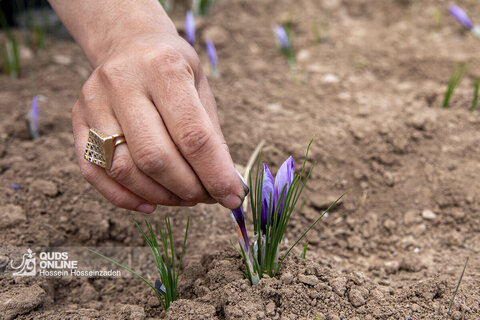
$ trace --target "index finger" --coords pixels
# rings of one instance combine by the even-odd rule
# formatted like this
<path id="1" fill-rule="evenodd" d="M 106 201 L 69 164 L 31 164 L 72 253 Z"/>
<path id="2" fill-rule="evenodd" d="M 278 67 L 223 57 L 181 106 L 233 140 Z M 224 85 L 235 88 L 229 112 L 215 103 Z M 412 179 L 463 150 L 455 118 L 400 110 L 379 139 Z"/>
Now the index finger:
<path id="1" fill-rule="evenodd" d="M 208 193 L 225 207 L 233 209 L 238 208 L 242 203 L 244 198 L 248 192 L 248 188 L 236 171 L 225 141 L 217 131 L 200 99 L 195 86 L 193 75 L 188 66 L 178 66 L 160 71 L 159 79 L 150 82 L 151 86 L 150 93 L 155 104 L 162 117 L 170 135 L 184 157 L 198 176 Z"/>

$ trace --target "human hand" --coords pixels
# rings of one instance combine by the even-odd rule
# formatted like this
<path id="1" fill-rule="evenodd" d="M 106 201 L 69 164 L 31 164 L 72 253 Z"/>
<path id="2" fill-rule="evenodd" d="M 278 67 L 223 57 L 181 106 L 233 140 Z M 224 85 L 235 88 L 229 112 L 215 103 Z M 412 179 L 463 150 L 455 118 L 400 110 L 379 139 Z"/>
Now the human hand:
<path id="1" fill-rule="evenodd" d="M 99 61 L 98 65 L 83 87 L 80 96 L 73 109 L 72 116 L 76 153 L 82 174 L 103 196 L 118 207 L 149 213 L 154 211 L 157 204 L 173 206 L 191 206 L 201 202 L 206 203 L 218 202 L 231 209 L 239 207 L 248 192 L 248 188 L 235 169 L 218 121 L 215 101 L 194 49 L 174 32 L 158 32 L 144 33 L 131 37 L 126 36 L 114 43 Z M 86 161 L 83 157 L 90 127 L 109 135 L 124 133 L 127 143 L 116 148 L 111 169 L 107 170 Z"/>

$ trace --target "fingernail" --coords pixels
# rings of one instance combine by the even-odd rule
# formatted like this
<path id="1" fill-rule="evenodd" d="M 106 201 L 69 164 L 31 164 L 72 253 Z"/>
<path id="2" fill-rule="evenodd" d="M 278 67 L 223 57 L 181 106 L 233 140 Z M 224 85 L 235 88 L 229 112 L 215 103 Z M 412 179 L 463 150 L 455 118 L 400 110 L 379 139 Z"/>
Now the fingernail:
<path id="1" fill-rule="evenodd" d="M 156 209 L 156 205 L 151 204 L 147 203 L 146 203 L 139 205 L 136 209 L 136 211 L 142 212 L 148 214 L 152 213 Z"/>
<path id="2" fill-rule="evenodd" d="M 247 196 L 249 192 L 249 188 L 247 183 L 246 182 L 243 177 L 237 169 L 236 171 L 237 175 L 239 176 L 243 186 L 244 192 L 244 197 L 246 197 Z M 243 200 L 242 201 L 243 203 Z"/>
<path id="3" fill-rule="evenodd" d="M 224 207 L 225 207 L 229 209 L 236 209 L 240 207 L 243 203 L 243 199 L 236 195 L 230 195 L 226 197 L 220 202 Z"/>

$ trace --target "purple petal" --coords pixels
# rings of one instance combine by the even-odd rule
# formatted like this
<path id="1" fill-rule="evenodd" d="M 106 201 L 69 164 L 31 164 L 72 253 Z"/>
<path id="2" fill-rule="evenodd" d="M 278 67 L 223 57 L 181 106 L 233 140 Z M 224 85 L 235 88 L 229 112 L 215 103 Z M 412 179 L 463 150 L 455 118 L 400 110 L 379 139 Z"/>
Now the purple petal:
<path id="1" fill-rule="evenodd" d="M 250 252 L 250 247 L 247 233 L 245 225 L 244 215 L 243 210 L 243 206 L 241 206 L 237 209 L 231 210 L 233 216 L 237 223 L 238 228 L 237 228 L 243 249 L 244 250 L 246 254 Z"/>
<path id="2" fill-rule="evenodd" d="M 449 12 L 466 28 L 470 30 L 473 28 L 473 24 L 468 16 L 459 6 L 452 4 L 449 8 Z"/>
<path id="3" fill-rule="evenodd" d="M 278 214 L 280 215 L 287 192 L 293 180 L 294 172 L 294 162 L 292 157 L 290 156 L 282 165 L 278 171 L 275 178 L 274 189 L 274 193 L 273 198 L 276 207 L 278 204 Z M 285 186 L 283 197 L 281 203 L 277 204 L 280 198 L 282 191 Z"/>
<path id="4" fill-rule="evenodd" d="M 279 46 L 283 49 L 288 49 L 290 46 L 289 40 L 287 34 L 285 30 L 282 26 L 278 25 L 276 25 L 274 26 L 274 30 Z"/>
<path id="5" fill-rule="evenodd" d="M 273 195 L 272 193 L 274 184 L 274 180 L 272 175 L 267 165 L 264 163 L 263 178 L 262 196 L 261 213 L 261 228 L 264 234 L 266 231 L 266 226 L 268 217 L 270 216 L 269 212 L 270 194 L 272 198 L 272 208 L 273 206 Z"/>
<path id="6" fill-rule="evenodd" d="M 185 32 L 187 40 L 193 47 L 195 43 L 195 24 L 193 12 L 190 10 L 186 12 L 185 25 Z"/>
<path id="7" fill-rule="evenodd" d="M 209 61 L 213 69 L 216 69 L 217 67 L 218 60 L 214 44 L 213 43 L 210 39 L 207 39 L 206 42 L 206 48 Z"/>
<path id="8" fill-rule="evenodd" d="M 29 121 L 30 131 L 33 139 L 35 139 L 39 137 L 39 127 L 38 123 L 39 117 L 39 110 L 37 98 L 35 95 L 32 99 L 32 103 L 29 116 Z"/>
<path id="9" fill-rule="evenodd" d="M 15 190 L 20 190 L 21 188 L 22 187 L 13 183 L 10 184 L 11 188 L 13 188 Z"/>

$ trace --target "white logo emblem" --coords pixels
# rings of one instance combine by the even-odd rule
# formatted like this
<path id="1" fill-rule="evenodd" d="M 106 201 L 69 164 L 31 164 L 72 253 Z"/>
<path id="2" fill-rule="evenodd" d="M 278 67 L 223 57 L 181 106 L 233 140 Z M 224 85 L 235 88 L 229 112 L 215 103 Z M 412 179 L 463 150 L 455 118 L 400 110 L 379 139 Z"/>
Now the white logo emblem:
<path id="1" fill-rule="evenodd" d="M 14 273 L 13 272 L 13 276 L 35 276 L 36 274 L 36 264 L 35 253 L 29 248 L 27 251 L 27 253 L 23 255 L 22 263 L 18 266 L 14 268 L 12 259 L 11 264 L 12 269 L 16 270 L 20 270 Z"/>

